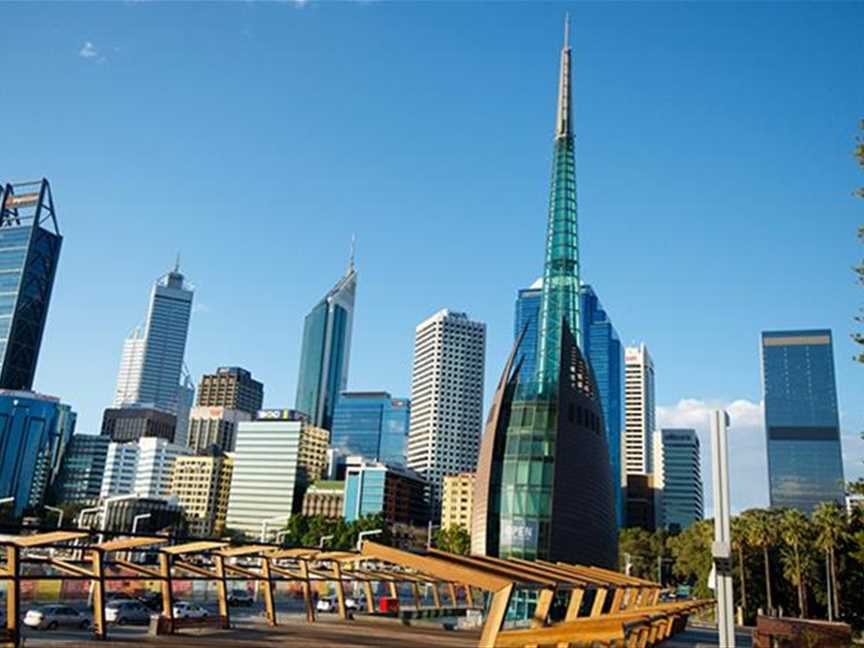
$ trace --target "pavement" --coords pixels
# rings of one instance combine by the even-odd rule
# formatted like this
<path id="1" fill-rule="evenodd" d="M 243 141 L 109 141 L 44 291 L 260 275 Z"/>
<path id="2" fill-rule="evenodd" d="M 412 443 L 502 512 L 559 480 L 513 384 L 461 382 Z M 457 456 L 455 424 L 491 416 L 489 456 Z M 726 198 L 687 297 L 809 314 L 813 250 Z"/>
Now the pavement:
<path id="1" fill-rule="evenodd" d="M 716 627 L 690 624 L 685 631 L 678 634 L 660 644 L 660 648 L 730 648 L 719 646 L 719 635 Z M 735 633 L 736 648 L 752 648 L 752 629 L 737 627 Z"/>

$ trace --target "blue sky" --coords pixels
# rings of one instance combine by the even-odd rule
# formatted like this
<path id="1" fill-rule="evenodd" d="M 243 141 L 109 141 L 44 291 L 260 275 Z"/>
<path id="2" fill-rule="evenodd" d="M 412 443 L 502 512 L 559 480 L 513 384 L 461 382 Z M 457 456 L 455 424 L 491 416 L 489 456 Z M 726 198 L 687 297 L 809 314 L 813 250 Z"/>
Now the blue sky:
<path id="1" fill-rule="evenodd" d="M 704 426 L 707 407 L 720 404 L 733 410 L 733 500 L 738 508 L 766 502 L 758 343 L 761 329 L 820 327 L 833 328 L 848 479 L 861 475 L 864 368 L 853 364 L 852 319 L 864 297 L 850 270 L 864 250 L 854 239 L 864 208 L 850 193 L 864 180 L 851 155 L 858 122 L 864 115 L 864 8 L 859 4 L 324 3 L 183 4 L 143 2 L 4 6 L 3 66 L 1 179 L 50 178 L 65 242 L 35 387 L 69 401 L 79 412 L 80 432 L 95 432 L 112 395 L 123 337 L 143 318 L 150 284 L 182 252 L 182 267 L 197 289 L 187 359 L 195 377 L 226 363 L 244 365 L 265 383 L 267 405 L 293 405 L 303 316 L 345 269 L 352 232 L 357 234 L 359 282 L 350 387 L 408 394 L 414 325 L 441 307 L 463 310 L 488 323 L 487 400 L 511 342 L 514 293 L 541 274 L 562 15 L 571 11 L 582 271 L 606 304 L 625 342 L 646 341 L 655 360 L 661 422 Z"/>

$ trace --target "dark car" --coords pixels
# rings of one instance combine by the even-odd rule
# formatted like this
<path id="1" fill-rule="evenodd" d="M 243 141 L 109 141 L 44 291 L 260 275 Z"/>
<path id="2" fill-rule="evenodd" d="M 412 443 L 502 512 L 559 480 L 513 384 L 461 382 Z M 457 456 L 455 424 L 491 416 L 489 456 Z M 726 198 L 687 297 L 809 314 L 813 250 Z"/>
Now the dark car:
<path id="1" fill-rule="evenodd" d="M 237 589 L 228 593 L 227 598 L 227 602 L 229 606 L 242 606 L 249 607 L 253 605 L 253 596 L 246 590 Z"/>
<path id="2" fill-rule="evenodd" d="M 160 593 L 149 591 L 138 596 L 138 601 L 152 611 L 158 612 L 162 610 L 162 598 Z"/>

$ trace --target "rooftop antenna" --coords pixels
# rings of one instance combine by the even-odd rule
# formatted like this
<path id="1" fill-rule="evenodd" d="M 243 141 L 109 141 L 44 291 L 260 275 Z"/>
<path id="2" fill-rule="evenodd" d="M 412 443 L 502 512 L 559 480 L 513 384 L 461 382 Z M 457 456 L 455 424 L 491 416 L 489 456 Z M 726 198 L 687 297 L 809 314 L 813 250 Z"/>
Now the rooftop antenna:
<path id="1" fill-rule="evenodd" d="M 175 274 L 179 274 L 180 270 L 180 263 L 181 255 L 179 250 L 178 250 L 175 263 L 174 272 Z"/>
<path id="2" fill-rule="evenodd" d="M 563 46 L 566 50 L 569 46 L 569 12 L 565 12 L 564 29 L 564 42 Z"/>
<path id="3" fill-rule="evenodd" d="M 355 268 L 356 243 L 356 235 L 352 233 L 351 244 L 351 248 L 349 260 L 349 273 L 354 272 Z"/>

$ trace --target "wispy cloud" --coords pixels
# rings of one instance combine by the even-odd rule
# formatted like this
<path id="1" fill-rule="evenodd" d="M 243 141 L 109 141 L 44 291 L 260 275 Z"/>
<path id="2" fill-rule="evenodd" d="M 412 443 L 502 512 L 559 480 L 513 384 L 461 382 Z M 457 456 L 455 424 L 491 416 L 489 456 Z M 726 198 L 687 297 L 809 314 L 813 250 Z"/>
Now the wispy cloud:
<path id="1" fill-rule="evenodd" d="M 211 311 L 210 307 L 206 304 L 202 302 L 195 302 L 192 308 L 192 313 L 208 313 Z"/>
<path id="2" fill-rule="evenodd" d="M 104 62 L 106 58 L 94 44 L 92 41 L 85 41 L 78 53 L 79 57 L 88 60 L 100 63 Z"/>

